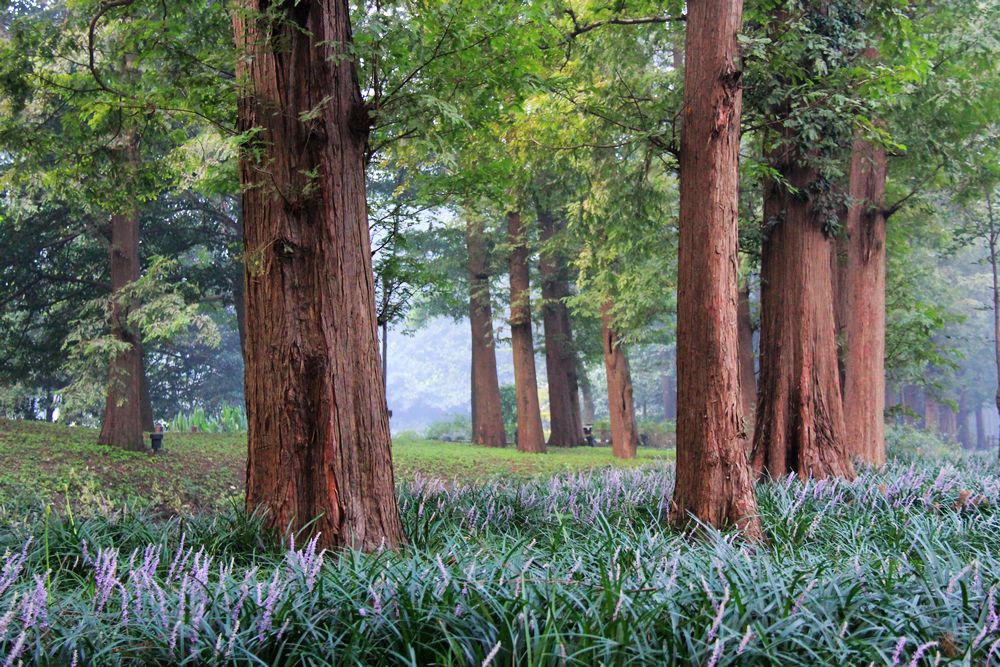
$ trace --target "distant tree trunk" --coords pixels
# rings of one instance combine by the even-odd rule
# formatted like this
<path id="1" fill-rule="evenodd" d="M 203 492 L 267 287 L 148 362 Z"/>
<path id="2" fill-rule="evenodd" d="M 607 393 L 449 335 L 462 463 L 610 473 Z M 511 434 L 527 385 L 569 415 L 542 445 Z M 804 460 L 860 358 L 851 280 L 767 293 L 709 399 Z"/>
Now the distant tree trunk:
<path id="1" fill-rule="evenodd" d="M 854 477 L 855 473 L 845 435 L 835 329 L 831 266 L 831 244 L 815 211 L 813 197 L 809 195 L 818 176 L 814 168 L 805 164 L 794 148 L 793 128 L 784 127 L 782 141 L 769 150 L 769 164 L 780 171 L 793 190 L 770 178 L 765 184 L 764 215 L 767 229 L 762 251 L 759 396 L 753 445 L 753 464 L 758 473 L 777 477 L 793 471 L 800 477 Z"/>
<path id="2" fill-rule="evenodd" d="M 111 233 L 109 254 L 112 291 L 111 332 L 114 339 L 129 346 L 113 358 L 110 363 L 107 394 L 99 443 L 136 451 L 145 451 L 143 432 L 143 385 L 145 381 L 140 333 L 128 324 L 128 317 L 133 305 L 124 299 L 121 292 L 140 277 L 139 235 L 140 225 L 139 213 L 133 200 L 128 211 L 111 215 Z M 129 169 L 135 169 L 138 158 L 138 144 L 135 136 L 128 136 L 122 153 L 123 161 Z"/>
<path id="3" fill-rule="evenodd" d="M 683 527 L 693 518 L 715 527 L 739 526 L 751 540 L 762 536 L 747 454 L 739 371 L 739 348 L 737 318 L 737 270 L 738 158 L 742 89 L 737 36 L 741 32 L 742 0 L 697 0 L 688 4 L 680 164 L 680 224 L 678 269 L 677 348 L 678 410 L 676 437 L 676 483 L 670 506 L 670 522 Z"/>
<path id="4" fill-rule="evenodd" d="M 937 433 L 939 429 L 939 406 L 932 396 L 925 390 L 923 413 L 923 429 L 929 433 Z"/>
<path id="5" fill-rule="evenodd" d="M 906 409 L 905 423 L 912 425 L 918 425 L 923 409 L 920 394 L 920 389 L 916 385 L 908 384 L 903 386 L 901 391 L 903 404 Z"/>
<path id="6" fill-rule="evenodd" d="M 670 420 L 676 420 L 676 378 L 674 372 L 677 364 L 674 364 L 674 370 L 670 368 L 671 364 L 669 351 L 664 351 L 662 357 L 662 361 L 664 368 L 661 378 L 661 387 L 663 402 L 664 418 Z"/>
<path id="7" fill-rule="evenodd" d="M 1000 416 L 1000 256 L 998 256 L 998 236 L 1000 236 L 1000 230 L 994 215 L 991 193 L 987 190 L 986 197 L 987 207 L 988 241 L 992 278 L 992 293 L 994 324 L 994 354 L 998 383 L 995 399 L 998 416 Z M 998 457 L 1000 457 L 1000 437 L 998 437 Z"/>
<path id="8" fill-rule="evenodd" d="M 628 360 L 617 333 L 614 328 L 610 312 L 611 303 L 606 303 L 602 309 L 602 331 L 604 358 L 607 382 L 612 452 L 615 457 L 626 459 L 635 457 L 639 439 L 634 407 L 633 388 Z"/>
<path id="9" fill-rule="evenodd" d="M 570 293 L 565 259 L 560 253 L 544 246 L 559 232 L 559 226 L 553 214 L 547 208 L 536 202 L 537 213 L 540 226 L 540 239 L 543 245 L 539 260 L 539 270 L 543 303 L 542 307 L 550 417 L 550 427 L 549 446 L 572 446 L 580 444 L 583 438 L 579 396 L 579 383 L 568 307 L 564 300 Z"/>
<path id="10" fill-rule="evenodd" d="M 740 380 L 743 405 L 743 415 L 747 428 L 751 428 L 756 401 L 756 383 L 753 341 L 753 326 L 750 307 L 750 292 L 749 283 L 744 279 L 739 292 L 737 311 L 737 316 L 739 347 Z"/>
<path id="11" fill-rule="evenodd" d="M 484 240 L 482 224 L 469 219 L 466 226 L 466 238 L 468 254 L 469 295 L 470 319 L 472 343 L 471 377 L 473 442 L 488 446 L 505 446 L 506 439 L 497 369 L 487 256 Z"/>
<path id="12" fill-rule="evenodd" d="M 512 248 L 509 258 L 511 343 L 513 355 L 517 412 L 517 447 L 519 451 L 540 453 L 546 450 L 538 397 L 532 328 L 528 258 L 529 252 L 519 212 L 508 212 L 507 217 L 509 242 Z"/>
<path id="13" fill-rule="evenodd" d="M 145 367 L 144 351 L 140 343 L 140 357 L 142 360 L 143 372 L 141 378 L 140 394 L 141 418 L 142 427 L 146 431 L 153 431 L 155 426 L 154 421 L 154 414 L 152 404 L 150 383 Z"/>
<path id="14" fill-rule="evenodd" d="M 238 105 L 240 132 L 254 131 L 252 143 L 240 157 L 246 264 L 246 316 L 245 381 L 249 428 L 246 504 L 248 511 L 265 511 L 266 526 L 276 531 L 306 529 L 320 536 L 320 546 L 372 550 L 395 547 L 405 541 L 396 501 L 386 400 L 380 368 L 365 184 L 365 155 L 370 120 L 360 92 L 351 50 L 351 28 L 347 2 L 286 2 L 242 0 L 233 15 L 238 80 L 244 81 Z"/>
<path id="15" fill-rule="evenodd" d="M 941 404 L 939 407 L 939 433 L 943 439 L 952 442 L 957 442 L 957 420 L 955 411 L 949 404 Z"/>
<path id="16" fill-rule="evenodd" d="M 582 404 L 582 423 L 593 426 L 595 419 L 595 408 L 591 384 L 587 375 L 584 373 L 579 375 L 580 379 L 580 384 Z"/>
<path id="17" fill-rule="evenodd" d="M 969 419 L 970 415 L 967 400 L 964 395 L 960 400 L 957 416 L 957 440 L 964 449 L 970 449 L 974 447 L 969 427 Z"/>
<path id="18" fill-rule="evenodd" d="M 883 466 L 886 460 L 884 433 L 885 388 L 885 314 L 886 224 L 884 198 L 887 166 L 885 148 L 863 138 L 859 130 L 855 138 L 852 149 L 849 194 L 851 202 L 847 218 L 848 247 L 847 268 L 844 274 L 842 288 L 845 294 L 845 361 L 844 410 L 847 429 L 847 442 L 851 445 L 854 455 L 873 466 Z M 866 53 L 868 58 L 877 58 L 877 52 L 870 48 Z"/>
<path id="19" fill-rule="evenodd" d="M 985 421 L 983 411 L 983 404 L 978 404 L 975 409 L 976 441 L 976 450 L 985 450 L 987 447 L 987 437 L 985 427 Z"/>

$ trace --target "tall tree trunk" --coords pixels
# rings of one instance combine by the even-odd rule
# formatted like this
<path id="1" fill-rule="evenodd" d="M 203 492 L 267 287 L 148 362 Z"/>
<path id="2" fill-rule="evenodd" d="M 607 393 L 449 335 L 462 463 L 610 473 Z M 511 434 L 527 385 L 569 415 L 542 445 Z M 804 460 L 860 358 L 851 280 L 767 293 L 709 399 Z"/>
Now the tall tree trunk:
<path id="1" fill-rule="evenodd" d="M 991 192 L 987 191 L 986 196 L 987 207 L 988 241 L 992 278 L 992 293 L 994 324 L 994 355 L 996 371 L 998 379 L 998 385 L 995 396 L 995 404 L 1000 417 L 1000 256 L 998 256 L 998 236 L 1000 236 L 1000 229 L 995 218 L 992 202 Z M 1000 457 L 1000 437 L 998 437 L 998 457 Z"/>
<path id="2" fill-rule="evenodd" d="M 854 477 L 855 473 L 845 435 L 834 318 L 831 266 L 831 242 L 817 218 L 811 191 L 818 176 L 814 168 L 805 165 L 792 147 L 791 127 L 783 129 L 783 141 L 769 150 L 768 160 L 787 180 L 793 190 L 770 178 L 765 184 L 764 217 L 768 227 L 763 246 L 761 283 L 760 375 L 752 460 L 758 473 L 776 477 L 792 472 L 801 477 Z"/>
<path id="3" fill-rule="evenodd" d="M 753 341 L 753 326 L 750 305 L 750 292 L 749 283 L 744 279 L 739 292 L 737 314 L 740 374 L 740 380 L 743 405 L 743 415 L 747 428 L 751 427 L 756 403 L 756 383 Z"/>
<path id="4" fill-rule="evenodd" d="M 963 395 L 960 399 L 956 422 L 956 426 L 957 440 L 964 449 L 971 449 L 974 444 L 970 433 L 969 422 L 970 413 L 967 398 Z"/>
<path id="5" fill-rule="evenodd" d="M 529 252 L 519 212 L 509 212 L 507 216 L 509 241 L 511 248 L 509 259 L 511 344 L 513 355 L 517 412 L 517 447 L 519 451 L 540 453 L 546 450 L 538 396 L 532 328 L 528 258 Z"/>
<path id="6" fill-rule="evenodd" d="M 551 241 L 560 229 L 553 213 L 536 201 L 542 247 L 539 260 L 539 269 L 543 302 L 542 308 L 549 401 L 550 427 L 549 446 L 572 446 L 580 444 L 583 438 L 579 396 L 579 383 L 568 307 L 564 301 L 570 294 L 565 257 L 551 247 Z"/>
<path id="7" fill-rule="evenodd" d="M 611 303 L 606 303 L 602 309 L 602 332 L 604 359 L 607 382 L 612 452 L 615 457 L 626 459 L 635 458 L 639 439 L 634 407 L 633 388 L 628 360 L 617 333 L 614 328 L 610 311 Z"/>
<path id="8" fill-rule="evenodd" d="M 254 132 L 252 145 L 241 155 L 240 168 L 247 267 L 245 377 L 249 432 L 246 509 L 265 512 L 267 526 L 277 531 L 307 529 L 320 535 L 320 546 L 370 550 L 395 547 L 405 541 L 396 503 L 387 409 L 380 368 L 365 186 L 365 153 L 370 120 L 360 92 L 352 56 L 349 10 L 347 2 L 278 2 L 242 0 L 233 17 L 238 58 L 237 79 L 246 82 L 238 102 L 240 132 Z"/>
<path id="9" fill-rule="evenodd" d="M 130 327 L 127 320 L 133 305 L 124 300 L 121 291 L 139 278 L 140 272 L 139 237 L 140 223 L 138 210 L 133 199 L 128 211 L 111 215 L 111 236 L 109 254 L 112 291 L 111 330 L 114 339 L 129 346 L 113 358 L 110 363 L 107 394 L 99 443 L 142 452 L 145 448 L 143 433 L 143 385 L 145 381 L 140 333 Z M 121 154 L 128 169 L 136 169 L 138 157 L 138 145 L 136 136 L 128 136 Z"/>
<path id="10" fill-rule="evenodd" d="M 924 395 L 923 418 L 923 429 L 929 433 L 937 433 L 939 429 L 939 418 L 940 412 L 938 404 L 934 398 L 925 390 Z"/>
<path id="11" fill-rule="evenodd" d="M 142 426 L 145 431 L 153 431 L 155 426 L 151 395 L 151 387 L 146 370 L 144 351 L 140 343 L 139 352 L 143 370 L 141 378 L 140 395 L 141 422 Z"/>
<path id="12" fill-rule="evenodd" d="M 921 394 L 920 388 L 915 385 L 909 384 L 903 386 L 901 391 L 903 404 L 906 409 L 905 423 L 911 425 L 918 425 L 923 410 L 920 393 Z"/>
<path id="13" fill-rule="evenodd" d="M 742 0 L 692 0 L 688 5 L 680 165 L 680 232 L 679 237 L 677 335 L 678 402 L 676 457 L 676 483 L 670 506 L 670 522 L 683 527 L 693 518 L 715 527 L 738 525 L 753 540 L 761 535 L 747 454 L 739 371 L 739 347 L 737 325 L 737 268 L 738 158 L 742 89 L 737 36 L 742 28 Z"/>
<path id="14" fill-rule="evenodd" d="M 472 339 L 471 348 L 471 384 L 473 443 L 489 446 L 505 446 L 506 439 L 497 369 L 487 256 L 481 223 L 477 223 L 470 219 L 466 226 L 466 237 L 468 256 L 470 322 Z"/>
<path id="15" fill-rule="evenodd" d="M 982 404 L 978 404 L 975 409 L 976 441 L 976 450 L 985 450 L 987 447 L 987 437 L 985 427 L 984 409 Z"/>
<path id="16" fill-rule="evenodd" d="M 885 385 L 884 357 L 885 353 L 886 222 L 884 197 L 887 166 L 885 148 L 864 139 L 859 132 L 855 138 L 852 149 L 849 192 L 851 202 L 847 218 L 848 249 L 847 266 L 842 287 L 846 297 L 844 410 L 847 429 L 847 440 L 852 446 L 854 455 L 873 466 L 882 466 L 886 459 L 884 435 Z M 875 58 L 877 54 L 872 54 L 870 49 L 866 57 Z"/>
<path id="17" fill-rule="evenodd" d="M 956 414 L 953 408 L 947 404 L 941 404 L 939 407 L 939 433 L 945 441 L 953 442 L 957 442 L 957 423 Z"/>
<path id="18" fill-rule="evenodd" d="M 580 384 L 582 405 L 582 419 L 583 423 L 592 426 L 595 420 L 595 408 L 591 384 L 586 374 L 584 373 L 579 375 L 581 380 Z"/>

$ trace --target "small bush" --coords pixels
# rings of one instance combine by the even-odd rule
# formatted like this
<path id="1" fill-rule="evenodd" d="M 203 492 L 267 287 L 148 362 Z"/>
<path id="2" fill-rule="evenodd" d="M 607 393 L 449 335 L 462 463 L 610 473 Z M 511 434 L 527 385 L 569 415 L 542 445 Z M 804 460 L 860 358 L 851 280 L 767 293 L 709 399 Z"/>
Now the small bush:
<path id="1" fill-rule="evenodd" d="M 455 415 L 449 419 L 436 421 L 429 425 L 424 432 L 427 439 L 454 442 L 467 442 L 471 441 L 471 421 L 469 417 L 465 415 Z"/>

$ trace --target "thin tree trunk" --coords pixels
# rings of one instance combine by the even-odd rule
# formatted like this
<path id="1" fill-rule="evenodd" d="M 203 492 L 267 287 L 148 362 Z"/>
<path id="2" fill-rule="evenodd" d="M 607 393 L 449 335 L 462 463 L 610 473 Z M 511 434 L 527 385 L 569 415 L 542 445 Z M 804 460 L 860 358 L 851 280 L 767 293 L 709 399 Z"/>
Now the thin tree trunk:
<path id="1" fill-rule="evenodd" d="M 249 453 L 246 490 L 247 511 L 265 511 L 267 526 L 276 531 L 307 529 L 319 535 L 322 547 L 349 547 L 366 550 L 395 547 L 405 541 L 396 501 L 386 402 L 380 368 L 365 186 L 365 153 L 370 120 L 360 92 L 352 56 L 349 10 L 347 2 L 278 2 L 243 0 L 233 14 L 238 80 L 247 82 L 239 99 L 239 130 L 255 134 L 240 161 L 247 272 L 245 373 L 249 428 Z"/>
<path id="2" fill-rule="evenodd" d="M 957 423 L 956 414 L 953 408 L 947 404 L 941 404 L 939 407 L 939 417 L 938 421 L 939 433 L 944 440 L 951 442 L 957 442 Z"/>
<path id="3" fill-rule="evenodd" d="M 635 458 L 639 437 L 635 416 L 632 381 L 628 361 L 618 335 L 614 329 L 610 312 L 611 304 L 607 302 L 602 309 L 602 332 L 604 359 L 607 382 L 612 452 L 615 457 L 626 459 Z"/>
<path id="4" fill-rule="evenodd" d="M 470 324 L 471 328 L 471 386 L 473 442 L 488 446 L 506 446 L 506 435 L 504 425 L 496 359 L 488 266 L 482 224 L 469 220 L 466 224 L 466 237 L 468 257 Z"/>
<path id="5" fill-rule="evenodd" d="M 795 192 L 773 179 L 766 180 L 764 213 L 767 226 L 762 252 L 761 297 L 760 372 L 753 450 L 754 469 L 760 474 L 776 477 L 792 472 L 801 477 L 854 477 L 855 473 L 845 435 L 835 328 L 830 254 L 831 244 L 815 214 L 813 197 L 807 196 L 818 176 L 814 168 L 804 165 L 792 146 L 791 128 L 785 127 L 782 142 L 769 150 L 769 163 L 781 172 Z"/>
<path id="6" fill-rule="evenodd" d="M 752 426 L 756 400 L 756 383 L 753 341 L 753 326 L 750 305 L 750 291 L 749 284 L 745 279 L 740 288 L 737 309 L 737 316 L 739 347 L 740 379 L 743 408 L 743 416 L 748 429 Z"/>
<path id="7" fill-rule="evenodd" d="M 938 433 L 939 429 L 939 418 L 940 412 L 939 405 L 929 393 L 925 390 L 923 413 L 923 429 L 929 433 Z"/>
<path id="8" fill-rule="evenodd" d="M 140 395 L 141 421 L 143 429 L 150 432 L 154 430 L 154 414 L 152 404 L 151 391 L 151 387 L 146 370 L 144 351 L 140 343 L 139 348 L 139 352 L 143 370 L 141 378 Z"/>
<path id="9" fill-rule="evenodd" d="M 975 409 L 976 441 L 976 450 L 985 450 L 987 447 L 987 437 L 985 427 L 984 409 L 982 404 L 978 404 Z"/>
<path id="10" fill-rule="evenodd" d="M 513 355 L 517 412 L 517 447 L 519 451 L 539 453 L 546 450 L 538 397 L 532 328 L 528 258 L 529 252 L 519 212 L 508 212 L 507 217 L 509 242 L 512 247 L 509 258 L 511 343 Z"/>
<path id="11" fill-rule="evenodd" d="M 885 298 L 886 248 L 885 187 L 887 166 L 885 148 L 864 139 L 859 132 L 855 138 L 852 149 L 849 194 L 851 202 L 847 218 L 848 247 L 847 268 L 842 286 L 846 295 L 846 333 L 844 403 L 847 437 L 855 455 L 873 466 L 882 466 L 886 459 L 884 435 L 885 385 L 884 357 L 885 353 Z M 877 57 L 877 52 L 869 48 L 865 56 L 872 59 Z"/>
<path id="12" fill-rule="evenodd" d="M 969 420 L 970 414 L 968 406 L 968 402 L 965 396 L 961 396 L 959 404 L 959 408 L 956 420 L 957 440 L 964 449 L 971 449 L 974 445 L 971 435 L 969 425 Z"/>
<path id="13" fill-rule="evenodd" d="M 591 384 L 585 373 L 580 375 L 581 380 L 580 385 L 582 405 L 582 420 L 585 425 L 593 426 L 595 419 L 595 408 Z"/>
<path id="14" fill-rule="evenodd" d="M 1000 234 L 994 215 L 991 193 L 987 191 L 986 196 L 988 219 L 988 234 L 989 254 L 992 276 L 994 328 L 994 351 L 996 369 L 998 380 L 998 385 L 995 397 L 995 404 L 1000 417 L 1000 257 L 998 257 L 998 234 Z M 998 437 L 998 457 L 1000 457 L 1000 437 Z"/>
<path id="15" fill-rule="evenodd" d="M 579 383 L 568 307 L 564 300 L 570 295 L 565 258 L 549 246 L 553 238 L 559 232 L 559 226 L 553 214 L 536 200 L 542 247 L 539 260 L 539 270 L 543 303 L 542 308 L 549 402 L 550 424 L 549 446 L 574 446 L 581 443 L 583 436 L 579 397 Z"/>
<path id="16" fill-rule="evenodd" d="M 693 518 L 715 527 L 739 526 L 751 540 L 762 536 L 747 453 L 740 384 L 737 315 L 737 270 L 738 158 L 742 90 L 737 37 L 742 23 L 742 0 L 695 0 L 688 5 L 680 165 L 680 233 L 679 237 L 677 335 L 678 402 L 675 487 L 670 506 L 670 522 L 676 526 L 684 526 Z"/>

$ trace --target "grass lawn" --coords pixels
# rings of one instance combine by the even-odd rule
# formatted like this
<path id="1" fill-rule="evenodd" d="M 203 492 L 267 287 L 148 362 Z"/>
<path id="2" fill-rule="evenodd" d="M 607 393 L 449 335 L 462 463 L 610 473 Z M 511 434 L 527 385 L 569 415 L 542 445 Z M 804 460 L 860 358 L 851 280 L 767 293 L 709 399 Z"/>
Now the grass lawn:
<path id="1" fill-rule="evenodd" d="M 217 509 L 242 494 L 247 441 L 244 434 L 166 434 L 164 451 L 157 455 L 122 451 L 96 444 L 97 430 L 59 426 L 44 423 L 0 420 L 0 503 L 25 502 L 50 502 L 62 509 L 68 499 L 76 511 L 101 510 L 125 499 L 138 499 L 165 512 Z M 521 454 L 512 448 L 488 448 L 467 444 L 420 440 L 404 437 L 394 442 L 394 457 L 398 481 L 410 480 L 417 476 L 473 481 L 513 476 L 527 477 L 593 469 L 608 466 L 637 466 L 673 458 L 673 450 L 642 449 L 633 461 L 615 461 L 608 447 L 555 449 L 544 455 Z"/>

